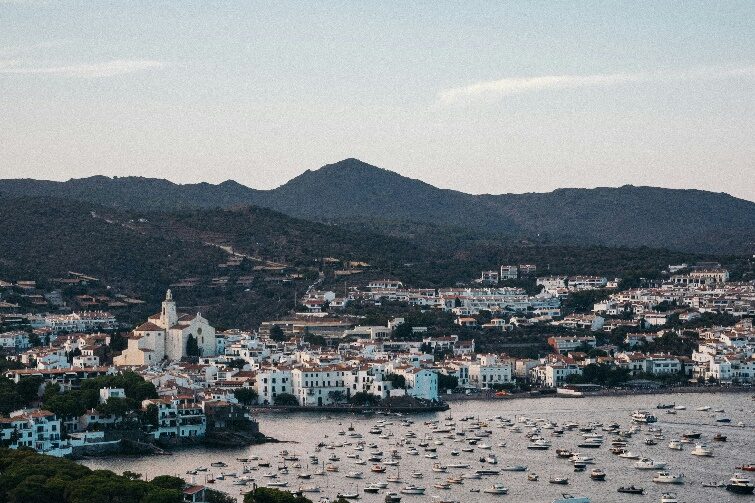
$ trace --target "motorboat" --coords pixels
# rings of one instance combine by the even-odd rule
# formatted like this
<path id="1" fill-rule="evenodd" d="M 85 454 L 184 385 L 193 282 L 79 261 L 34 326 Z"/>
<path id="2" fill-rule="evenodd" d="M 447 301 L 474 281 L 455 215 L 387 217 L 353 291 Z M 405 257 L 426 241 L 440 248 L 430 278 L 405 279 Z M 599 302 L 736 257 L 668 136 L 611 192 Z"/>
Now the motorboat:
<path id="1" fill-rule="evenodd" d="M 447 467 L 438 463 L 434 463 L 432 467 L 432 471 L 437 472 L 447 472 Z"/>
<path id="2" fill-rule="evenodd" d="M 629 486 L 622 486 L 617 489 L 617 491 L 621 493 L 632 494 L 637 494 L 641 495 L 644 494 L 644 490 L 645 489 L 636 487 L 633 485 Z"/>
<path id="3" fill-rule="evenodd" d="M 426 488 L 417 486 L 411 484 L 403 487 L 400 491 L 403 494 L 419 495 L 423 495 L 425 493 L 425 489 Z"/>
<path id="4" fill-rule="evenodd" d="M 671 440 L 668 445 L 668 448 L 674 450 L 682 450 L 683 448 L 683 444 L 678 440 Z"/>
<path id="5" fill-rule="evenodd" d="M 716 433 L 713 438 L 714 441 L 723 442 L 727 441 L 727 436 L 720 433 Z"/>
<path id="6" fill-rule="evenodd" d="M 550 503 L 590 503 L 591 501 L 589 497 L 585 497 L 573 496 L 569 494 L 564 493 L 561 497 L 555 499 Z"/>
<path id="7" fill-rule="evenodd" d="M 660 503 L 678 503 L 678 499 L 675 493 L 663 493 L 660 499 Z"/>
<path id="8" fill-rule="evenodd" d="M 278 481 L 272 480 L 274 481 L 267 482 L 266 485 L 272 487 L 285 487 L 289 484 L 288 483 L 287 481 Z"/>
<path id="9" fill-rule="evenodd" d="M 560 458 L 570 458 L 573 454 L 570 450 L 566 449 L 556 449 L 556 456 Z"/>
<path id="10" fill-rule="evenodd" d="M 482 490 L 482 492 L 489 494 L 493 494 L 500 495 L 507 494 L 508 490 L 503 484 L 495 484 Z"/>
<path id="11" fill-rule="evenodd" d="M 319 493 L 321 490 L 319 486 L 313 485 L 304 485 L 299 487 L 299 491 L 303 493 Z"/>
<path id="12" fill-rule="evenodd" d="M 548 482 L 551 484 L 566 485 L 568 484 L 568 478 L 564 477 L 551 477 Z"/>
<path id="13" fill-rule="evenodd" d="M 447 482 L 444 482 L 440 481 L 433 484 L 433 487 L 437 489 L 441 489 L 446 490 L 451 489 L 451 485 Z"/>
<path id="14" fill-rule="evenodd" d="M 384 499 L 385 503 L 398 503 L 401 501 L 401 497 L 398 493 L 390 492 L 392 493 L 387 493 Z"/>
<path id="15" fill-rule="evenodd" d="M 336 497 L 339 499 L 343 498 L 344 499 L 358 499 L 360 494 L 356 493 L 338 493 Z"/>
<path id="16" fill-rule="evenodd" d="M 746 471 L 755 472 L 755 464 L 746 464 L 748 465 L 744 465 L 736 467 L 736 469 Z"/>
<path id="17" fill-rule="evenodd" d="M 604 481 L 606 477 L 606 473 L 603 470 L 599 469 L 593 469 L 590 474 L 590 478 L 593 480 L 600 481 Z"/>
<path id="18" fill-rule="evenodd" d="M 571 462 L 575 464 L 579 463 L 584 464 L 593 464 L 594 462 L 594 458 L 577 454 L 574 454 L 570 459 Z"/>
<path id="19" fill-rule="evenodd" d="M 224 468 L 228 466 L 227 464 L 221 461 L 216 461 L 218 462 L 212 462 L 210 465 L 210 466 L 215 467 L 220 467 Z"/>
<path id="20" fill-rule="evenodd" d="M 539 476 L 537 474 L 533 473 L 529 473 L 526 480 L 536 482 L 539 480 Z"/>
<path id="21" fill-rule="evenodd" d="M 386 468 L 382 465 L 378 464 L 371 466 L 371 471 L 377 473 L 382 473 L 386 471 Z"/>
<path id="22" fill-rule="evenodd" d="M 363 488 L 365 493 L 375 494 L 379 492 L 381 489 L 380 487 L 374 484 L 370 484 Z"/>
<path id="23" fill-rule="evenodd" d="M 417 479 L 421 479 L 423 478 L 423 474 L 420 472 L 414 472 L 409 475 L 413 478 Z"/>
<path id="24" fill-rule="evenodd" d="M 686 410 L 686 406 L 682 405 L 676 405 L 672 408 L 675 410 Z"/>
<path id="25" fill-rule="evenodd" d="M 501 466 L 501 470 L 504 471 L 522 472 L 527 470 L 527 466 L 525 465 L 510 465 L 502 467 Z"/>
<path id="26" fill-rule="evenodd" d="M 352 471 L 354 472 L 350 472 L 345 475 L 346 478 L 355 479 L 362 479 L 363 477 L 363 473 L 358 471 Z"/>
<path id="27" fill-rule="evenodd" d="M 684 484 L 684 474 L 674 475 L 667 471 L 661 471 L 656 474 L 656 476 L 651 480 L 656 483 L 673 484 Z"/>
<path id="28" fill-rule="evenodd" d="M 463 480 L 465 480 L 460 476 L 452 476 L 447 479 L 447 482 L 451 484 L 463 484 Z"/>
<path id="29" fill-rule="evenodd" d="M 655 461 L 649 458 L 641 458 L 640 460 L 636 461 L 634 465 L 636 469 L 645 470 L 659 470 L 665 468 L 667 463 Z"/>
<path id="30" fill-rule="evenodd" d="M 702 487 L 711 488 L 721 488 L 725 487 L 725 483 L 718 481 L 720 482 L 702 482 Z"/>
<path id="31" fill-rule="evenodd" d="M 656 405 L 657 410 L 658 409 L 672 409 L 675 407 L 675 403 L 667 404 L 660 403 Z"/>
<path id="32" fill-rule="evenodd" d="M 682 437 L 688 439 L 700 439 L 701 435 L 701 433 L 699 432 L 689 431 L 682 434 Z"/>
<path id="33" fill-rule="evenodd" d="M 303 479 L 310 479 L 312 475 L 311 473 L 305 472 L 300 472 L 297 476 L 298 478 Z"/>
<path id="34" fill-rule="evenodd" d="M 445 466 L 447 466 L 447 468 L 461 469 L 468 468 L 471 466 L 467 463 L 451 463 Z"/>
<path id="35" fill-rule="evenodd" d="M 487 469 L 477 469 L 475 473 L 480 476 L 485 475 L 498 475 L 500 474 L 500 470 Z M 526 471 L 526 466 L 525 469 Z M 520 470 L 523 471 L 525 470 Z M 468 478 L 470 477 L 465 477 Z"/>
<path id="36" fill-rule="evenodd" d="M 339 470 L 337 465 L 329 464 L 327 466 L 326 464 L 325 470 L 328 472 L 338 472 Z"/>
<path id="37" fill-rule="evenodd" d="M 737 494 L 752 494 L 755 489 L 755 485 L 748 478 L 741 474 L 735 474 L 729 481 L 726 485 L 726 490 Z"/>
<path id="38" fill-rule="evenodd" d="M 638 411 L 633 412 L 631 416 L 632 421 L 638 423 L 653 423 L 657 421 L 656 416 L 646 411 Z"/>
<path id="39" fill-rule="evenodd" d="M 617 456 L 626 459 L 636 460 L 640 459 L 640 456 L 630 451 L 625 451 Z"/>
<path id="40" fill-rule="evenodd" d="M 703 457 L 713 457 L 713 453 L 712 449 L 711 449 L 706 446 L 702 444 L 698 444 L 689 452 L 693 455 Z"/>
<path id="41" fill-rule="evenodd" d="M 697 411 L 706 412 L 711 410 L 711 407 L 709 406 L 703 406 L 695 408 Z"/>
<path id="42" fill-rule="evenodd" d="M 550 449 L 551 445 L 547 440 L 543 439 L 539 439 L 527 445 L 527 449 L 536 450 L 545 450 Z"/>

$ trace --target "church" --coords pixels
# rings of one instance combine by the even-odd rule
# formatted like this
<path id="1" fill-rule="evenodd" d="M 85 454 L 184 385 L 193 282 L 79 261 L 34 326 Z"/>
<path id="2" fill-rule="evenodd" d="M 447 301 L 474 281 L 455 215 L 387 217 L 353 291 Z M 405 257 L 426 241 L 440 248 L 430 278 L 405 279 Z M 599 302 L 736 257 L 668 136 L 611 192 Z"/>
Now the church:
<path id="1" fill-rule="evenodd" d="M 187 343 L 192 336 L 196 340 L 199 350 L 200 356 L 216 356 L 216 340 L 215 329 L 198 313 L 194 315 L 178 314 L 170 289 L 168 290 L 165 299 L 162 303 L 161 312 L 150 316 L 147 322 L 135 328 L 128 340 L 128 347 L 118 356 L 114 357 L 114 364 L 118 366 L 147 366 L 157 364 L 164 360 L 175 361 L 187 356 Z"/>

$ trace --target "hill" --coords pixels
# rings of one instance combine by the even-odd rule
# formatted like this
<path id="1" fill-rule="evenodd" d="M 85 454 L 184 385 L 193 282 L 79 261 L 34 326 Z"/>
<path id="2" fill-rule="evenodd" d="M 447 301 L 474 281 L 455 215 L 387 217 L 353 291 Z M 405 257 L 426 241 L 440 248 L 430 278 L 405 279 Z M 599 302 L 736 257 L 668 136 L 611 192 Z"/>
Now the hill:
<path id="1" fill-rule="evenodd" d="M 166 180 L 137 177 L 94 177 L 58 182 L 23 179 L 0 180 L 0 192 L 13 195 L 52 197 L 91 202 L 124 210 L 157 211 L 208 208 L 230 208 L 246 205 L 255 205 L 312 221 L 364 223 L 380 233 L 394 234 L 397 227 L 411 227 L 422 232 L 445 232 L 452 227 L 461 232 L 534 239 L 539 242 L 619 246 L 652 246 L 695 252 L 750 254 L 755 248 L 755 203 L 724 194 L 704 191 L 627 186 L 615 188 L 561 189 L 546 193 L 475 195 L 439 188 L 354 159 L 347 159 L 312 171 L 308 170 L 274 190 L 254 190 L 230 180 L 216 185 L 206 183 L 178 185 Z"/>

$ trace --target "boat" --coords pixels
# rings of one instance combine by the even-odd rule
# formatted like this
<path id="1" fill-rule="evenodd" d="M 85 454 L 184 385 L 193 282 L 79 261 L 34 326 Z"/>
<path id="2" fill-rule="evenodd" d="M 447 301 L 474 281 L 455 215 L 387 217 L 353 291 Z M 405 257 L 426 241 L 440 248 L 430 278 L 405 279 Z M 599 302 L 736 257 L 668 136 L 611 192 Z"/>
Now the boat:
<path id="1" fill-rule="evenodd" d="M 671 440 L 668 445 L 668 448 L 674 450 L 681 450 L 684 448 L 683 447 L 682 443 L 678 440 Z"/>
<path id="2" fill-rule="evenodd" d="M 527 470 L 527 466 L 525 465 L 508 465 L 500 468 L 502 469 L 500 470 L 505 471 L 522 472 Z"/>
<path id="3" fill-rule="evenodd" d="M 711 407 L 709 406 L 700 406 L 702 407 L 697 407 L 696 410 L 699 411 L 706 412 L 711 410 Z"/>
<path id="4" fill-rule="evenodd" d="M 653 460 L 649 458 L 642 458 L 635 462 L 635 468 L 642 470 L 654 470 L 654 469 L 658 470 L 662 469 L 666 467 L 666 462 L 658 462 Z"/>
<path id="5" fill-rule="evenodd" d="M 363 478 L 363 474 L 362 472 L 354 471 L 355 472 L 350 472 L 345 475 L 346 478 L 357 479 L 361 479 Z"/>
<path id="6" fill-rule="evenodd" d="M 561 497 L 555 499 L 550 503 L 591 503 L 590 497 L 585 497 L 573 496 L 569 494 L 564 493 Z"/>
<path id="7" fill-rule="evenodd" d="M 633 412 L 631 416 L 632 421 L 638 423 L 653 423 L 657 421 L 657 417 L 653 415 L 646 411 L 638 411 Z"/>
<path id="8" fill-rule="evenodd" d="M 447 465 L 446 464 L 447 468 L 452 468 L 461 469 L 468 468 L 471 466 L 467 463 L 452 463 Z"/>
<path id="9" fill-rule="evenodd" d="M 357 499 L 360 497 L 358 493 L 338 493 L 336 497 L 339 499 L 343 498 L 344 499 Z"/>
<path id="10" fill-rule="evenodd" d="M 493 484 L 493 485 L 482 490 L 482 492 L 489 494 L 493 494 L 500 495 L 507 494 L 508 490 L 503 484 Z"/>
<path id="11" fill-rule="evenodd" d="M 622 486 L 617 489 L 617 491 L 621 493 L 632 494 L 637 494 L 641 495 L 644 494 L 644 490 L 645 489 L 636 487 L 633 485 L 629 486 Z"/>
<path id="12" fill-rule="evenodd" d="M 379 464 L 378 464 L 371 466 L 371 471 L 377 473 L 382 473 L 386 471 L 386 468 L 383 466 Z"/>
<path id="13" fill-rule="evenodd" d="M 688 439 L 700 439 L 701 435 L 701 433 L 699 432 L 689 431 L 682 434 L 682 437 Z"/>
<path id="14" fill-rule="evenodd" d="M 656 440 L 652 438 L 649 438 L 645 440 L 645 445 L 651 446 L 656 445 L 657 445 L 657 441 Z"/>
<path id="15" fill-rule="evenodd" d="M 539 480 L 539 476 L 538 475 L 534 473 L 530 473 L 527 477 L 528 481 L 532 481 L 536 482 Z"/>
<path id="16" fill-rule="evenodd" d="M 632 451 L 625 451 L 627 452 L 620 453 L 618 456 L 622 458 L 627 459 L 635 460 L 640 459 L 640 456 L 631 452 Z"/>
<path id="17" fill-rule="evenodd" d="M 698 444 L 689 452 L 693 455 L 703 457 L 713 457 L 713 453 L 712 449 L 711 449 L 706 446 L 702 444 Z"/>
<path id="18" fill-rule="evenodd" d="M 222 467 L 224 468 L 228 466 L 227 464 L 221 461 L 217 461 L 219 462 L 212 462 L 210 466 L 215 467 Z"/>
<path id="19" fill-rule="evenodd" d="M 752 494 L 755 489 L 755 485 L 747 478 L 741 474 L 735 474 L 729 481 L 725 488 L 728 491 L 738 494 Z"/>
<path id="20" fill-rule="evenodd" d="M 271 481 L 266 483 L 267 486 L 276 487 L 286 487 L 288 484 L 288 482 L 284 481 Z"/>
<path id="21" fill-rule="evenodd" d="M 684 474 L 674 475 L 667 471 L 661 471 L 656 474 L 656 476 L 651 480 L 656 483 L 675 484 L 684 484 Z"/>
<path id="22" fill-rule="evenodd" d="M 675 403 L 668 404 L 664 404 L 660 403 L 656 405 L 657 410 L 658 409 L 672 409 L 675 407 Z"/>
<path id="23" fill-rule="evenodd" d="M 299 487 L 299 491 L 303 493 L 319 493 L 321 490 L 319 486 L 313 485 L 304 485 Z"/>
<path id="24" fill-rule="evenodd" d="M 392 492 L 386 494 L 385 499 L 384 498 L 385 503 L 398 503 L 401 501 L 401 497 L 398 493 Z"/>
<path id="25" fill-rule="evenodd" d="M 539 439 L 527 445 L 527 449 L 536 450 L 545 450 L 550 449 L 551 445 L 547 440 L 543 439 Z"/>
<path id="26" fill-rule="evenodd" d="M 437 489 L 441 489 L 446 490 L 451 489 L 451 485 L 447 482 L 444 482 L 440 481 L 433 484 L 433 487 Z"/>
<path id="27" fill-rule="evenodd" d="M 686 406 L 682 405 L 676 405 L 672 408 L 675 410 L 686 410 Z"/>
<path id="28" fill-rule="evenodd" d="M 306 472 L 302 472 L 298 474 L 297 477 L 301 479 L 310 479 L 312 475 L 310 473 Z"/>
<path id="29" fill-rule="evenodd" d="M 400 491 L 403 494 L 419 495 L 423 495 L 425 491 L 425 489 L 426 488 L 417 486 L 411 484 L 403 487 Z"/>
<path id="30" fill-rule="evenodd" d="M 714 441 L 723 442 L 727 441 L 727 436 L 720 433 L 716 433 L 713 438 Z"/>
<path id="31" fill-rule="evenodd" d="M 500 470 L 485 469 L 479 469 L 475 471 L 476 474 L 481 476 L 484 475 L 498 475 L 500 474 Z M 516 470 L 519 471 L 526 471 L 526 466 L 524 470 Z"/>
<path id="32" fill-rule="evenodd" d="M 677 414 L 677 411 L 672 409 L 666 411 L 666 414 L 670 414 L 674 415 Z"/>
<path id="33" fill-rule="evenodd" d="M 329 464 L 327 466 L 326 464 L 325 470 L 329 472 L 338 472 L 339 470 L 337 465 Z"/>
<path id="34" fill-rule="evenodd" d="M 600 469 L 593 469 L 590 474 L 590 478 L 593 480 L 600 481 L 604 481 L 606 477 L 606 473 Z"/>
<path id="35" fill-rule="evenodd" d="M 551 477 L 549 480 L 550 485 L 551 484 L 566 485 L 568 484 L 568 478 L 564 477 Z"/>
<path id="36" fill-rule="evenodd" d="M 678 501 L 677 497 L 675 493 L 663 493 L 660 499 L 660 503 L 678 503 Z"/>
<path id="37" fill-rule="evenodd" d="M 736 467 L 737 470 L 739 470 L 755 472 L 755 465 L 753 464 L 746 464 L 748 465 L 744 465 Z"/>
<path id="38" fill-rule="evenodd" d="M 556 449 L 556 456 L 560 458 L 570 458 L 573 454 L 570 450 L 566 449 Z"/>
<path id="39" fill-rule="evenodd" d="M 453 484 L 463 484 L 463 480 L 465 480 L 460 476 L 452 476 L 447 479 L 447 482 Z"/>
<path id="40" fill-rule="evenodd" d="M 726 486 L 724 485 L 727 485 L 722 482 L 702 482 L 701 486 L 708 488 L 722 488 Z"/>

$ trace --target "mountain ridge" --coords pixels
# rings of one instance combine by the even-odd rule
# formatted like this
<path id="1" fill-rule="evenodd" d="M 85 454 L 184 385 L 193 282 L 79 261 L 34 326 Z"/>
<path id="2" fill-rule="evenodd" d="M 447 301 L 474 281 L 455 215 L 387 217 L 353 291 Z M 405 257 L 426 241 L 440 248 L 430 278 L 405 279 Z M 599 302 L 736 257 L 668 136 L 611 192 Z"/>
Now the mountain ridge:
<path id="1" fill-rule="evenodd" d="M 218 184 L 207 183 L 179 184 L 163 179 L 133 176 L 112 178 L 100 175 L 61 182 L 26 179 L 0 179 L 0 193 L 60 198 L 91 202 L 116 208 L 141 211 L 167 211 L 252 205 L 272 209 L 291 216 L 316 221 L 380 224 L 387 229 L 395 222 L 412 222 L 461 228 L 474 232 L 544 238 L 559 242 L 616 246 L 647 246 L 701 252 L 750 254 L 755 250 L 755 203 L 726 194 L 695 189 L 668 189 L 659 187 L 626 185 L 618 187 L 562 188 L 549 192 L 533 192 L 521 194 L 469 194 L 451 189 L 444 189 L 349 157 L 314 170 L 307 170 L 278 187 L 268 190 L 254 189 L 230 179 Z"/>

